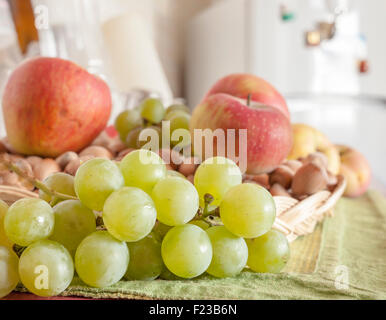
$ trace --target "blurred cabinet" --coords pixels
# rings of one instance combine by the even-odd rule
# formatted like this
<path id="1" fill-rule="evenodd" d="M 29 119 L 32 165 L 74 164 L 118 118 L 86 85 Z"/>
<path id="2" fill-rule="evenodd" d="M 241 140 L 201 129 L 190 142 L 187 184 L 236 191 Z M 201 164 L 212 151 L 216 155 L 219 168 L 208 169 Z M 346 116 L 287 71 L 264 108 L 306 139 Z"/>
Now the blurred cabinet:
<path id="1" fill-rule="evenodd" d="M 266 79 L 277 87 L 284 95 L 297 93 L 340 94 L 356 95 L 361 94 L 386 95 L 386 38 L 381 30 L 386 30 L 386 21 L 383 16 L 386 11 L 386 1 L 378 0 L 361 1 L 355 0 L 314 0 L 310 1 L 292 0 L 222 0 L 193 18 L 189 25 L 187 36 L 185 88 L 189 104 L 196 105 L 214 82 L 226 74 L 236 72 L 246 72 L 255 74 Z M 312 47 L 306 45 L 305 36 L 306 32 L 314 29 L 320 23 L 331 22 L 336 8 L 342 4 L 348 8 L 339 18 L 334 37 Z M 369 73 L 360 74 L 358 63 L 365 55 L 369 61 Z M 281 11 L 284 3 L 291 11 L 291 19 L 284 19 Z"/>

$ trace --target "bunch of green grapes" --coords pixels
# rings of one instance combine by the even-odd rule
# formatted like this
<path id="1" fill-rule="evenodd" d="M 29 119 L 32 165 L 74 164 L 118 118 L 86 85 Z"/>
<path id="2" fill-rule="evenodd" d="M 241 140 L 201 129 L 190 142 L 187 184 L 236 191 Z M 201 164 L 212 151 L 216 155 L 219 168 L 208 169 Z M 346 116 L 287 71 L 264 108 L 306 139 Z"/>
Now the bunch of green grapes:
<path id="1" fill-rule="evenodd" d="M 163 279 L 192 279 L 205 273 L 220 278 L 237 276 L 246 266 L 256 272 L 280 272 L 287 263 L 289 256 L 289 246 L 285 236 L 272 228 L 276 215 L 275 203 L 270 193 L 258 184 L 243 183 L 240 168 L 231 160 L 221 157 L 208 158 L 197 169 L 193 184 L 184 177 L 169 174 L 164 161 L 159 155 L 149 150 L 140 149 L 127 154 L 119 164 L 106 159 L 95 158 L 86 162 L 80 166 L 74 178 L 64 174 L 54 174 L 43 181 L 52 193 L 40 192 L 40 198 L 20 199 L 10 206 L 0 201 L 0 297 L 12 291 L 20 280 L 29 291 L 41 296 L 50 296 L 60 294 L 71 284 L 75 270 L 81 281 L 90 286 L 100 288 L 110 286 L 121 280 L 153 280 L 159 277 Z M 173 106 L 164 112 L 151 101 L 146 101 L 141 109 L 141 119 L 151 122 L 185 112 L 183 106 Z M 13 244 L 20 258 L 11 250 Z"/>
<path id="2" fill-rule="evenodd" d="M 189 131 L 189 126 L 191 115 L 188 107 L 181 104 L 174 104 L 166 108 L 160 99 L 154 98 L 149 98 L 144 100 L 141 104 L 134 109 L 126 110 L 119 114 L 115 121 L 115 127 L 118 132 L 121 139 L 128 147 L 136 149 L 145 147 L 151 150 L 161 148 L 163 139 L 169 140 L 169 145 L 174 146 L 178 144 L 180 148 L 188 146 L 192 143 Z M 163 127 L 168 128 L 164 134 L 167 136 L 163 136 Z M 149 145 L 150 139 L 154 144 Z"/>

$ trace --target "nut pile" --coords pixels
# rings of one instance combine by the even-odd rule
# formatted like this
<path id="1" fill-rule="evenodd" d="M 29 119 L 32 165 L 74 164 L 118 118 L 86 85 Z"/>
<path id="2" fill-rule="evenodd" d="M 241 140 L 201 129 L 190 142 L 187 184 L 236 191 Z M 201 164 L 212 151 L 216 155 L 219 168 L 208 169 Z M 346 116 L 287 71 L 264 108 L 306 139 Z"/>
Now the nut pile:
<path id="1" fill-rule="evenodd" d="M 302 200 L 313 194 L 323 190 L 333 190 L 337 183 L 337 177 L 327 170 L 328 162 L 327 158 L 323 153 L 315 152 L 304 158 L 297 160 L 288 160 L 278 166 L 275 170 L 268 174 L 252 175 L 244 175 L 243 182 L 257 183 L 270 191 L 273 196 L 284 196 L 291 197 Z"/>

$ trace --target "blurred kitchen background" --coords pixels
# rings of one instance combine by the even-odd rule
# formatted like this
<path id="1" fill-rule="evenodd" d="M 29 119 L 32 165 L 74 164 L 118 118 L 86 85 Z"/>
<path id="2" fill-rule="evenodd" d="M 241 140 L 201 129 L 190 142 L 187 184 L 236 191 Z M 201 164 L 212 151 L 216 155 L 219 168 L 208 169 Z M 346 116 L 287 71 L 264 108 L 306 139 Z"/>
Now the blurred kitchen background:
<path id="1" fill-rule="evenodd" d="M 253 73 L 271 82 L 287 99 L 293 122 L 305 122 L 318 128 L 335 142 L 356 146 L 369 160 L 377 178 L 374 183 L 386 184 L 386 171 L 384 166 L 386 158 L 386 39 L 386 1 L 380 0 L 140 0 L 0 0 L 0 93 L 12 69 L 24 59 L 35 56 L 57 56 L 72 60 L 105 79 L 113 91 L 114 107 L 112 118 L 123 109 L 131 107 L 148 94 L 159 96 L 167 103 L 183 99 L 193 109 L 215 81 L 227 74 L 237 72 Z M 0 136 L 6 135 L 0 112 Z"/>

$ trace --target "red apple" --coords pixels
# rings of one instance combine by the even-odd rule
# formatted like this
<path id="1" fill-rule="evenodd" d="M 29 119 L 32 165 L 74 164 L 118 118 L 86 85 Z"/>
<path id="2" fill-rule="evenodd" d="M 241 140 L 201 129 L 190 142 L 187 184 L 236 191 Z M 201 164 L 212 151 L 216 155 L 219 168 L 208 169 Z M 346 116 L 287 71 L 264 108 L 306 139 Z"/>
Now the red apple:
<path id="1" fill-rule="evenodd" d="M 9 141 L 14 150 L 20 153 L 54 157 L 68 151 L 79 151 L 91 143 L 105 127 L 110 115 L 112 104 L 110 90 L 106 83 L 101 79 L 89 73 L 84 69 L 69 61 L 57 58 L 40 57 L 26 61 L 13 71 L 5 88 L 2 103 L 6 129 Z"/>
<path id="2" fill-rule="evenodd" d="M 281 111 L 289 120 L 290 116 L 286 102 L 280 93 L 269 83 L 263 79 L 251 74 L 244 74 L 240 73 L 238 74 L 233 74 L 226 76 L 218 81 L 207 94 L 206 98 L 211 95 L 219 93 L 224 93 L 243 99 L 247 99 L 249 94 L 251 99 L 250 100 L 274 107 Z"/>
<path id="3" fill-rule="evenodd" d="M 290 122 L 287 116 L 276 107 L 260 104 L 252 101 L 249 105 L 246 100 L 240 99 L 229 94 L 220 93 L 214 94 L 209 95 L 197 106 L 193 112 L 191 120 L 191 126 L 192 134 L 194 134 L 194 129 L 210 129 L 214 130 L 219 128 L 224 130 L 231 129 L 236 129 L 236 142 L 238 141 L 238 129 L 247 129 L 247 173 L 258 174 L 272 171 L 275 168 L 284 160 L 290 151 L 292 146 L 292 130 Z M 241 150 L 240 146 L 236 143 L 235 150 Z M 194 148 L 195 152 L 202 155 L 201 151 Z"/>

